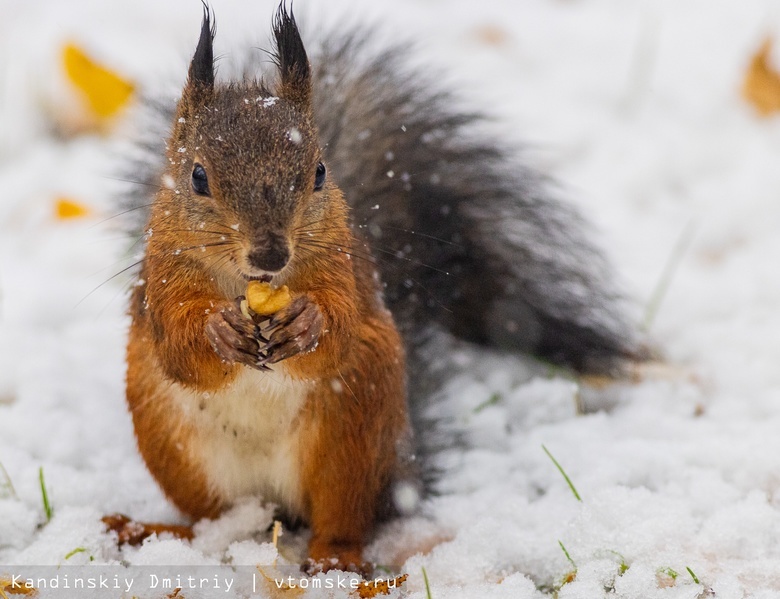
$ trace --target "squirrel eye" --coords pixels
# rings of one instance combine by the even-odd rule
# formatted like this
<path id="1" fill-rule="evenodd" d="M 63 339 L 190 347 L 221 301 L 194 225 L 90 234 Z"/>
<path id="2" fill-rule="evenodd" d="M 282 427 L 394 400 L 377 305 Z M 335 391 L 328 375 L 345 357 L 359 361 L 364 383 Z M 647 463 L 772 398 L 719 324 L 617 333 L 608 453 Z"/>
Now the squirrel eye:
<path id="1" fill-rule="evenodd" d="M 192 174 L 192 187 L 196 194 L 203 195 L 209 195 L 210 193 L 206 171 L 202 165 L 195 163 Z"/>
<path id="2" fill-rule="evenodd" d="M 317 191 L 321 190 L 324 185 L 326 174 L 326 167 L 322 162 L 318 162 L 316 170 L 315 179 L 314 190 Z"/>

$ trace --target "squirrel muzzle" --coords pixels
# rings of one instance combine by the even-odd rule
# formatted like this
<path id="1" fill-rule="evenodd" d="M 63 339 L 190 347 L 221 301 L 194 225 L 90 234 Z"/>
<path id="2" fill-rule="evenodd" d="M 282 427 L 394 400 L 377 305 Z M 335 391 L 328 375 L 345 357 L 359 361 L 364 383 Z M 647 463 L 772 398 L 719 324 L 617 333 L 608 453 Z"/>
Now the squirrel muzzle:
<path id="1" fill-rule="evenodd" d="M 288 242 L 284 237 L 277 235 L 266 235 L 254 242 L 246 257 L 247 262 L 250 267 L 270 273 L 275 273 L 280 271 L 286 266 L 290 259 L 291 254 Z"/>

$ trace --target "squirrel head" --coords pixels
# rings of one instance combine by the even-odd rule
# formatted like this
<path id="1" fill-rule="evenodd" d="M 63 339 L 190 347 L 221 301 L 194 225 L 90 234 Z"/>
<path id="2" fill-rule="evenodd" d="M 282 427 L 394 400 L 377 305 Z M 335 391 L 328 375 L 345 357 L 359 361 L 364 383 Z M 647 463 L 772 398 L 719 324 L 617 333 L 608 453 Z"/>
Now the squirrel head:
<path id="1" fill-rule="evenodd" d="M 291 262 L 302 231 L 327 219 L 330 199 L 341 194 L 327 181 L 312 113 L 312 72 L 294 17 L 282 3 L 277 11 L 273 28 L 278 78 L 270 88 L 261 81 L 216 84 L 212 46 L 215 33 L 209 9 L 205 7 L 199 41 L 189 69 L 188 79 L 178 105 L 169 148 L 169 174 L 177 192 L 173 200 L 181 207 L 186 228 L 194 233 L 202 230 L 203 246 L 211 247 L 236 269 L 235 275 L 268 280 Z"/>

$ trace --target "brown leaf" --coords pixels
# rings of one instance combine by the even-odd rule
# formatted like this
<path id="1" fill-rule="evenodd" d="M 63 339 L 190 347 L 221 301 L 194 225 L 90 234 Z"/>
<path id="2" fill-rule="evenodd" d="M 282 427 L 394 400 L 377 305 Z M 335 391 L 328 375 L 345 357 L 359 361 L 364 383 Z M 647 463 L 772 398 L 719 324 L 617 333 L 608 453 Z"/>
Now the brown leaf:
<path id="1" fill-rule="evenodd" d="M 179 539 L 191 540 L 193 537 L 193 532 L 190 526 L 170 525 L 155 523 L 142 523 L 134 521 L 127 517 L 121 514 L 115 514 L 101 518 L 109 531 L 117 532 L 118 538 L 118 544 L 121 546 L 127 544 L 134 546 L 140 545 L 144 540 L 153 534 L 169 533 Z"/>
<path id="2" fill-rule="evenodd" d="M 767 38 L 752 59 L 746 75 L 742 90 L 743 96 L 757 111 L 760 115 L 766 117 L 780 110 L 780 74 L 771 65 L 769 59 L 772 47 L 772 38 Z"/>
<path id="3" fill-rule="evenodd" d="M 261 580 L 265 583 L 266 591 L 271 598 L 276 599 L 293 599 L 302 595 L 307 591 L 303 588 L 297 585 L 289 586 L 285 581 L 285 576 L 275 568 L 264 568 L 259 565 L 255 567 L 262 576 Z"/>
<path id="4" fill-rule="evenodd" d="M 486 45 L 493 46 L 505 46 L 509 40 L 509 33 L 504 29 L 496 25 L 487 24 L 476 28 L 473 32 L 476 39 Z"/>
<path id="5" fill-rule="evenodd" d="M 386 580 L 364 581 L 359 583 L 358 588 L 351 594 L 362 599 L 368 599 L 376 597 L 379 595 L 389 595 L 391 591 L 401 587 L 408 577 L 408 573 L 392 579 Z"/>
<path id="6" fill-rule="evenodd" d="M 37 597 L 37 589 L 27 586 L 23 581 L 14 583 L 13 579 L 5 578 L 0 578 L 0 597 L 6 598 L 10 595 L 13 596 L 22 596 Z"/>

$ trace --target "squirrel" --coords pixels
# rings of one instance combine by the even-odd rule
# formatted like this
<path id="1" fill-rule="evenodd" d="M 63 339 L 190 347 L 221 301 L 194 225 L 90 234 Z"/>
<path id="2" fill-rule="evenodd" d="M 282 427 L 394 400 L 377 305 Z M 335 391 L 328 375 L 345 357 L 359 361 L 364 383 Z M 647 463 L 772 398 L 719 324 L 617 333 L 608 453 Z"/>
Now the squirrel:
<path id="1" fill-rule="evenodd" d="M 146 207 L 145 252 L 131 298 L 126 393 L 140 453 L 169 500 L 193 519 L 213 518 L 240 496 L 258 494 L 312 529 L 306 568 L 364 570 L 362 550 L 377 522 L 394 511 L 394 494 L 400 484 L 419 479 L 419 405 L 431 386 L 422 349 L 437 329 L 482 346 L 528 353 L 582 372 L 612 372 L 626 360 L 642 359 L 641 337 L 625 314 L 605 257 L 589 240 L 586 226 L 575 210 L 551 196 L 544 178 L 514 160 L 512 152 L 477 134 L 482 115 L 454 110 L 456 94 L 440 90 L 430 79 L 403 66 L 405 50 L 399 47 L 371 55 L 363 33 L 328 35 L 311 62 L 292 12 L 281 2 L 273 22 L 275 76 L 270 83 L 247 75 L 225 83 L 215 79 L 213 14 L 205 4 L 200 35 L 183 90 L 175 105 L 159 104 L 153 109 L 169 126 L 165 149 L 149 146 L 135 172 L 156 190 L 152 198 L 139 191 L 130 202 Z M 240 308 L 247 284 L 257 280 L 289 287 L 292 302 L 268 317 L 248 314 Z"/>

